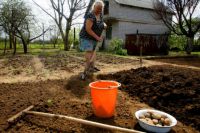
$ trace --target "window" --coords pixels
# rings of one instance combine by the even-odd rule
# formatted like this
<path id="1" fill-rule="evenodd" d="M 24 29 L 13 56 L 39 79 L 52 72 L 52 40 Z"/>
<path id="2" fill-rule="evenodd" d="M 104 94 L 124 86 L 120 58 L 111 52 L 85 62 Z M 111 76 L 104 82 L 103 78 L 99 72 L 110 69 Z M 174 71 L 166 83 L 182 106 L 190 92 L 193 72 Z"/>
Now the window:
<path id="1" fill-rule="evenodd" d="M 106 30 L 106 39 L 112 39 L 112 26 L 108 26 Z"/>
<path id="2" fill-rule="evenodd" d="M 105 15 L 109 14 L 109 1 L 104 1 L 105 6 L 104 7 L 104 15 Z"/>

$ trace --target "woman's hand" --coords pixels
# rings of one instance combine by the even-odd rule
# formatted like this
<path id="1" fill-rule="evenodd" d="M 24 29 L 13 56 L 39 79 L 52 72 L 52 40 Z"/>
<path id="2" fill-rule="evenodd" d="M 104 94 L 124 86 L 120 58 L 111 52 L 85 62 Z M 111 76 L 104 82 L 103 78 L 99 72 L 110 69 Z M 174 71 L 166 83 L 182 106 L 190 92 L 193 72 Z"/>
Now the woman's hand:
<path id="1" fill-rule="evenodd" d="M 98 37 L 95 39 L 99 42 L 102 42 L 103 41 L 103 37 L 101 36 L 102 37 Z"/>
<path id="2" fill-rule="evenodd" d="M 107 29 L 107 26 L 105 22 L 104 25 L 104 29 Z"/>

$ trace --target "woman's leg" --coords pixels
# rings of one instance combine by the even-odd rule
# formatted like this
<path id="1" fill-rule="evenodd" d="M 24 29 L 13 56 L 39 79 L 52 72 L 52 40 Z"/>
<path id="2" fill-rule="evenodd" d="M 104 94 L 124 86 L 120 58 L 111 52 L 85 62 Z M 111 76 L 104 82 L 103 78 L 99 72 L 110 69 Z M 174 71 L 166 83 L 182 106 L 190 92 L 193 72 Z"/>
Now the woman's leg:
<path id="1" fill-rule="evenodd" d="M 91 51 L 86 51 L 85 54 L 85 58 L 86 62 L 85 66 L 85 70 L 86 72 L 89 68 L 90 62 L 93 52 Z"/>

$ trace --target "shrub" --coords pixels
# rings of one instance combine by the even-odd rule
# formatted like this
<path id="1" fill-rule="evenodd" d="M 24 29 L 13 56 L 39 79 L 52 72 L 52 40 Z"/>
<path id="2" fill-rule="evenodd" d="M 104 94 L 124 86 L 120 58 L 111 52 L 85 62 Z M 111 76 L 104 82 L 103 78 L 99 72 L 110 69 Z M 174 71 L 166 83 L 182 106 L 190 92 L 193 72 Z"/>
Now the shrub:
<path id="1" fill-rule="evenodd" d="M 187 42 L 187 38 L 183 36 L 179 36 L 174 34 L 172 34 L 169 38 L 170 49 L 174 49 L 175 48 L 179 50 L 184 50 Z"/>
<path id="2" fill-rule="evenodd" d="M 127 50 L 126 50 L 122 48 L 123 46 L 123 40 L 122 39 L 114 38 L 116 39 L 112 39 L 109 44 L 108 51 L 109 52 L 120 55 L 127 55 Z"/>
<path id="3" fill-rule="evenodd" d="M 79 47 L 79 43 L 80 43 L 78 39 L 76 39 L 73 45 L 74 45 L 74 47 L 78 52 L 82 52 L 81 51 Z"/>

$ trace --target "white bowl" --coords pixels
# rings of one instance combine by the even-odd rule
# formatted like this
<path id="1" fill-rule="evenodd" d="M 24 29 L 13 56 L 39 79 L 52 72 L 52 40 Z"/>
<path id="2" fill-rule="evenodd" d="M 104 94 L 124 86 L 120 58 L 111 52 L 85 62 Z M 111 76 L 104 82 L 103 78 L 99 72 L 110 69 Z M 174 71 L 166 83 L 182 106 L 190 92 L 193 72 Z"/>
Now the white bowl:
<path id="1" fill-rule="evenodd" d="M 135 116 L 138 121 L 140 126 L 144 129 L 151 132 L 160 133 L 166 133 L 170 131 L 172 127 L 176 125 L 177 124 L 177 120 L 172 116 L 164 112 L 158 110 L 148 109 L 144 109 L 140 110 L 136 112 L 135 111 Z M 145 113 L 147 112 L 153 112 L 163 115 L 167 116 L 170 120 L 171 121 L 171 125 L 169 126 L 163 126 L 161 127 L 148 124 L 140 120 L 139 117 L 140 116 Z"/>

